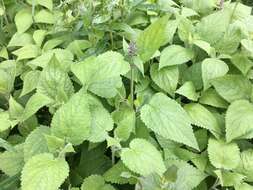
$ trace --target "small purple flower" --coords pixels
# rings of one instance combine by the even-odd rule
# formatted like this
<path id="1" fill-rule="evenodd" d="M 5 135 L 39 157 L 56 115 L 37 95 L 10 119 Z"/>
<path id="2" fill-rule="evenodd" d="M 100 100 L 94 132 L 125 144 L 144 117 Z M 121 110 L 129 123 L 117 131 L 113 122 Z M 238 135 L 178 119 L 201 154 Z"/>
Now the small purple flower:
<path id="1" fill-rule="evenodd" d="M 131 41 L 129 44 L 128 51 L 129 56 L 135 56 L 137 52 L 137 47 L 135 42 Z"/>

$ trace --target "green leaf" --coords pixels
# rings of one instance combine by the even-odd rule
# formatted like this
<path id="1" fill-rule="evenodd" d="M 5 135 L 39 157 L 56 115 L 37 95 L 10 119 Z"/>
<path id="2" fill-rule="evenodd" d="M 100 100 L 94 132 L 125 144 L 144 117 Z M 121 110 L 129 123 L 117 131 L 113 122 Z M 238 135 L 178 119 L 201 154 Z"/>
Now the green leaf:
<path id="1" fill-rule="evenodd" d="M 32 15 L 32 11 L 28 9 L 22 9 L 16 14 L 15 18 L 15 22 L 17 29 L 18 33 L 23 33 L 27 30 L 29 29 L 33 22 Z"/>
<path id="2" fill-rule="evenodd" d="M 226 115 L 226 140 L 229 142 L 233 140 L 234 139 L 240 139 L 245 138 L 249 139 L 253 137 L 253 133 L 252 132 L 253 128 L 252 124 L 253 120 L 252 113 L 253 115 L 253 104 L 246 100 L 237 100 L 239 101 L 235 101 L 228 107 Z"/>
<path id="3" fill-rule="evenodd" d="M 1 159 L 0 166 L 0 170 L 2 170 L 6 175 L 10 176 L 14 176 L 14 175 L 19 173 L 22 169 L 24 164 L 23 145 L 24 144 L 21 144 L 14 147 L 15 148 L 14 152 L 13 150 L 9 150 L 2 153 L 0 153 L 0 161 Z"/>
<path id="4" fill-rule="evenodd" d="M 0 51 L 0 57 L 5 59 L 9 59 L 8 51 L 7 50 L 5 46 L 1 48 Z"/>
<path id="5" fill-rule="evenodd" d="M 190 103 L 192 104 L 187 104 L 184 108 L 193 120 L 192 124 L 196 125 L 203 128 L 207 129 L 212 133 L 213 133 L 215 137 L 219 137 L 222 133 L 221 129 L 218 122 L 212 113 L 207 109 L 203 106 L 199 104 L 195 103 Z"/>
<path id="6" fill-rule="evenodd" d="M 107 132 L 113 129 L 113 119 L 112 119 L 110 114 L 103 106 L 98 99 L 91 95 L 87 94 L 86 95 L 87 100 L 88 98 L 89 111 L 91 115 L 90 131 L 90 135 L 88 139 L 89 141 L 94 142 L 100 142 L 105 141 L 108 135 Z"/>
<path id="7" fill-rule="evenodd" d="M 143 139 L 133 139 L 130 144 L 129 146 L 131 146 L 129 148 L 125 148 L 123 149 L 121 154 L 121 158 L 124 164 L 131 170 L 136 173 L 143 175 L 143 176 L 147 176 L 153 173 L 157 173 L 161 176 L 166 170 L 162 157 L 160 153 L 152 144 L 147 141 Z"/>
<path id="8" fill-rule="evenodd" d="M 60 152 L 61 149 L 64 148 L 65 142 L 63 141 L 65 140 L 52 135 L 49 135 L 45 134 L 44 136 L 46 140 L 47 146 L 48 149 L 50 153 Z"/>
<path id="9" fill-rule="evenodd" d="M 240 151 L 236 143 L 227 143 L 221 140 L 217 140 L 210 138 L 208 144 L 208 154 L 210 162 L 217 168 L 222 169 L 226 169 L 228 170 L 236 168 L 238 166 L 240 159 Z"/>
<path id="10" fill-rule="evenodd" d="M 26 59 L 29 59 L 37 57 L 40 53 L 40 48 L 38 46 L 34 45 L 25 45 L 25 46 L 13 52 L 12 53 L 18 57 L 17 59 L 18 61 Z"/>
<path id="11" fill-rule="evenodd" d="M 225 186 L 234 186 L 238 185 L 242 182 L 245 177 L 245 176 L 238 173 L 222 170 L 215 170 L 214 172 L 218 177 L 220 181 L 222 186 L 224 187 Z"/>
<path id="12" fill-rule="evenodd" d="M 103 97 L 110 98 L 114 97 L 118 91 L 117 89 L 121 87 L 122 83 L 120 75 L 126 74 L 130 69 L 129 64 L 125 61 L 123 56 L 117 52 L 109 51 L 102 54 L 95 58 L 91 57 L 80 63 L 73 65 L 71 69 L 76 76 L 87 89 L 96 94 Z"/>
<path id="13" fill-rule="evenodd" d="M 90 126 L 92 121 L 91 114 L 89 108 L 89 103 L 87 97 L 87 96 L 82 90 L 77 93 L 71 97 L 71 98 L 67 103 L 63 105 L 57 110 L 52 119 L 51 128 L 51 133 L 57 137 L 65 139 L 67 142 L 71 142 L 73 145 L 77 145 L 81 144 L 84 140 L 88 139 L 91 131 Z"/>
<path id="14" fill-rule="evenodd" d="M 40 67 L 44 68 L 47 67 L 52 59 L 53 56 L 55 56 L 61 66 L 64 70 L 69 70 L 70 65 L 73 63 L 74 56 L 73 55 L 71 52 L 65 49 L 54 49 L 52 50 L 48 50 L 45 52 L 40 56 L 36 58 L 29 62 L 28 61 L 28 65 L 32 67 L 33 68 Z"/>
<path id="15" fill-rule="evenodd" d="M 35 23 L 41 23 L 50 24 L 54 24 L 55 22 L 55 18 L 53 14 L 49 11 L 43 9 L 41 10 L 36 14 L 35 13 L 34 19 Z"/>
<path id="16" fill-rule="evenodd" d="M 35 32 L 34 30 L 33 37 L 33 38 L 37 46 L 41 47 L 43 41 L 47 33 L 47 31 L 45 30 L 36 30 Z"/>
<path id="17" fill-rule="evenodd" d="M 143 61 L 144 62 L 148 61 L 155 53 L 160 47 L 162 44 L 163 46 L 164 41 L 166 38 L 166 29 L 168 20 L 168 16 L 164 16 L 164 17 L 158 19 L 154 22 L 142 32 L 139 35 L 137 39 L 137 43 L 138 53 Z"/>
<path id="18" fill-rule="evenodd" d="M 235 185 L 235 190 L 253 190 L 253 186 L 250 185 L 246 183 L 241 183 L 243 184 L 240 184 L 236 186 Z"/>
<path id="19" fill-rule="evenodd" d="M 236 171 L 246 176 L 246 181 L 248 181 L 252 182 L 253 180 L 253 172 L 252 174 L 253 168 L 253 150 L 251 149 L 247 149 L 249 150 L 244 150 L 246 151 L 241 152 L 240 157 L 240 161 L 238 167 L 237 166 Z"/>
<path id="20" fill-rule="evenodd" d="M 197 93 L 193 83 L 191 82 L 193 81 L 188 81 L 184 83 L 180 88 L 176 90 L 176 93 L 186 97 L 190 100 L 197 101 L 199 96 L 199 94 Z"/>
<path id="21" fill-rule="evenodd" d="M 24 77 L 23 80 L 23 86 L 22 91 L 20 95 L 20 97 L 21 97 L 29 93 L 34 90 L 37 86 L 40 76 L 41 71 L 36 70 L 32 70 L 32 71 L 27 72 Z"/>
<path id="22" fill-rule="evenodd" d="M 40 5 L 45 7 L 49 9 L 50 10 L 54 9 L 53 8 L 53 0 L 25 0 L 31 5 L 33 5 L 34 2 L 34 5 Z"/>
<path id="23" fill-rule="evenodd" d="M 45 135 L 50 134 L 50 129 L 47 127 L 43 127 L 41 126 L 32 131 L 28 136 L 25 141 L 24 146 L 24 160 L 27 161 L 34 156 L 38 154 L 45 153 L 49 152 L 48 151 L 47 141 L 46 140 Z"/>
<path id="24" fill-rule="evenodd" d="M 22 116 L 24 109 L 22 105 L 21 105 L 11 96 L 9 100 L 9 118 L 12 120 L 18 119 L 19 120 Z"/>
<path id="25" fill-rule="evenodd" d="M 226 100 L 229 102 L 232 102 L 236 100 L 243 99 L 250 99 L 252 88 L 250 81 L 246 78 L 241 75 L 225 75 L 225 76 L 217 78 L 212 80 L 212 84 L 215 88 L 219 95 L 220 95 Z"/>
<path id="26" fill-rule="evenodd" d="M 167 66 L 178 65 L 185 63 L 189 61 L 193 58 L 194 54 L 193 54 L 192 50 L 184 48 L 184 47 L 177 45 L 173 45 L 166 47 L 161 53 L 160 61 L 159 65 L 159 69 L 160 69 Z"/>
<path id="27" fill-rule="evenodd" d="M 87 178 L 85 178 L 83 183 L 81 187 L 81 190 L 116 190 L 110 185 L 105 183 L 104 178 L 102 176 L 96 175 L 92 175 Z"/>
<path id="28" fill-rule="evenodd" d="M 54 55 L 48 64 L 43 70 L 40 75 L 40 77 L 37 88 L 37 92 L 46 96 L 56 101 L 56 103 L 61 104 L 67 101 L 74 91 L 72 83 L 67 73 L 61 66 L 61 65 L 55 56 Z"/>
<path id="29" fill-rule="evenodd" d="M 145 125 L 156 133 L 167 139 L 168 139 L 185 144 L 198 150 L 198 145 L 193 133 L 191 126 L 191 120 L 183 108 L 174 100 L 161 93 L 156 93 L 152 98 L 149 103 L 143 106 L 141 110 L 141 118 Z"/>
<path id="30" fill-rule="evenodd" d="M 165 42 L 164 40 L 163 45 L 167 44 L 168 42 L 171 43 L 172 43 L 173 39 L 177 29 L 178 25 L 178 21 L 176 20 L 169 20 L 167 23 L 165 31 Z"/>
<path id="31" fill-rule="evenodd" d="M 196 31 L 201 40 L 208 42 L 211 46 L 213 46 L 217 43 L 223 38 L 224 34 L 226 31 L 230 21 L 230 17 L 231 15 L 230 11 L 224 9 L 219 11 L 218 11 L 211 14 L 207 16 L 202 18 L 200 22 L 197 24 Z"/>
<path id="32" fill-rule="evenodd" d="M 22 117 L 22 121 L 24 121 L 31 117 L 33 115 L 41 108 L 52 103 L 54 101 L 48 97 L 44 95 L 39 93 L 35 93 L 28 101 L 25 107 Z"/>
<path id="33" fill-rule="evenodd" d="M 0 111 L 0 132 L 6 131 L 6 130 L 10 128 L 12 124 L 9 118 L 9 114 L 8 112 L 4 112 Z"/>
<path id="34" fill-rule="evenodd" d="M 122 161 L 119 161 L 118 163 L 114 165 L 114 166 L 104 173 L 103 178 L 104 176 L 105 181 L 112 183 L 121 184 L 125 184 L 129 183 L 131 184 L 136 182 L 136 179 L 132 178 L 129 179 L 127 178 L 122 177 L 121 174 L 124 172 L 130 172 L 130 170 L 124 165 Z"/>
<path id="35" fill-rule="evenodd" d="M 28 45 L 33 44 L 33 40 L 31 35 L 28 33 L 18 33 L 18 32 L 14 34 L 11 38 L 11 39 L 8 44 L 8 47 L 17 47 L 24 46 Z"/>
<path id="36" fill-rule="evenodd" d="M 177 86 L 179 78 L 179 70 L 177 66 L 166 67 L 159 70 L 158 68 L 158 64 L 153 64 L 150 69 L 150 75 L 152 79 L 156 84 L 157 85 L 166 92 L 173 96 Z"/>
<path id="37" fill-rule="evenodd" d="M 52 154 L 46 153 L 42 154 L 39 154 L 35 156 L 28 160 L 28 161 L 25 165 L 22 171 L 21 181 L 21 185 L 22 189 L 27 190 L 57 190 L 67 177 L 69 172 L 69 168 L 68 164 L 64 159 L 60 158 L 54 158 Z"/>
<path id="38" fill-rule="evenodd" d="M 204 104 L 219 108 L 227 108 L 228 106 L 228 102 L 221 97 L 216 91 L 215 89 L 210 88 L 208 89 L 202 93 L 201 98 L 200 96 L 199 102 L 202 104 Z"/>
<path id="39" fill-rule="evenodd" d="M 202 77 L 204 86 L 204 90 L 208 89 L 211 86 L 210 81 L 215 78 L 224 76 L 228 71 L 229 69 L 225 62 L 222 61 L 218 59 L 212 58 L 206 58 L 202 63 Z"/>
<path id="40" fill-rule="evenodd" d="M 238 53 L 234 55 L 233 55 L 231 60 L 234 66 L 238 68 L 242 73 L 244 75 L 246 75 L 250 69 L 251 68 L 253 67 L 253 63 L 252 61 L 248 59 L 248 57 L 243 54 Z"/>
<path id="41" fill-rule="evenodd" d="M 176 182 L 172 184 L 172 187 L 176 190 L 191 190 L 199 185 L 207 176 L 206 174 L 194 167 L 189 164 L 185 163 L 180 163 L 178 166 L 179 168 L 177 172 L 177 177 Z"/>
<path id="42" fill-rule="evenodd" d="M 215 48 L 211 47 L 211 45 L 209 43 L 202 40 L 195 40 L 193 41 L 194 45 L 195 45 L 204 50 L 209 56 L 214 57 L 215 55 Z"/>
<path id="43" fill-rule="evenodd" d="M 240 41 L 242 42 L 241 43 L 244 48 L 250 53 L 252 54 L 253 52 L 253 41 L 252 40 L 244 39 Z"/>
<path id="44" fill-rule="evenodd" d="M 115 136 L 124 141 L 125 141 L 130 137 L 131 133 L 135 131 L 135 126 L 136 118 L 135 113 L 133 109 L 126 105 L 124 105 L 119 108 L 119 109 L 114 111 L 112 114 L 113 119 L 115 123 L 116 125 L 117 123 L 117 128 L 114 130 Z"/>

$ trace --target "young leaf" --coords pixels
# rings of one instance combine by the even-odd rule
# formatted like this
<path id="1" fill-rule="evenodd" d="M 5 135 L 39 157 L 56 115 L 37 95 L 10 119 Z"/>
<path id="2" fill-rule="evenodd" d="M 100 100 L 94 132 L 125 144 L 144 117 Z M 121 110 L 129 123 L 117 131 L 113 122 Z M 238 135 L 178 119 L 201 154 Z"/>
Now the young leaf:
<path id="1" fill-rule="evenodd" d="M 253 137 L 252 129 L 253 131 L 252 121 L 253 123 L 253 116 L 252 118 L 253 112 L 253 104 L 246 100 L 237 100 L 239 101 L 235 101 L 228 107 L 226 115 L 226 139 L 228 143 L 234 139 L 251 138 Z"/>
<path id="2" fill-rule="evenodd" d="M 199 96 L 199 94 L 197 93 L 193 83 L 191 82 L 193 81 L 188 81 L 184 83 L 180 88 L 176 90 L 176 93 L 186 97 L 190 100 L 197 101 Z"/>
<path id="3" fill-rule="evenodd" d="M 172 66 L 160 69 L 159 71 L 158 66 L 158 64 L 153 64 L 150 69 L 150 75 L 153 81 L 162 89 L 166 92 L 173 96 L 177 86 L 179 77 L 179 70 L 177 66 Z"/>
<path id="4" fill-rule="evenodd" d="M 105 182 L 102 176 L 96 175 L 92 175 L 87 178 L 85 178 L 83 183 L 81 187 L 81 190 L 116 190 L 110 185 L 105 183 Z"/>
<path id="5" fill-rule="evenodd" d="M 202 63 L 202 78 L 203 80 L 204 90 L 208 89 L 211 86 L 210 81 L 215 78 L 224 76 L 228 71 L 229 69 L 226 63 L 218 59 L 212 58 L 206 58 Z"/>
<path id="6" fill-rule="evenodd" d="M 54 24 L 55 22 L 55 18 L 53 14 L 49 11 L 43 9 L 39 11 L 34 17 L 35 24 L 36 23 L 41 23 L 50 24 Z"/>
<path id="7" fill-rule="evenodd" d="M 214 79 L 211 82 L 212 84 L 215 88 L 218 93 L 219 94 L 226 100 L 229 102 L 232 102 L 236 100 L 243 99 L 250 99 L 252 88 L 250 81 L 246 78 L 241 75 L 225 75 L 225 76 Z"/>
<path id="8" fill-rule="evenodd" d="M 153 173 L 157 173 L 161 176 L 165 171 L 166 170 L 162 157 L 160 153 L 152 144 L 147 141 L 143 139 L 133 139 L 130 144 L 129 146 L 131 146 L 129 148 L 125 148 L 123 149 L 121 154 L 121 158 L 123 162 L 128 168 L 134 172 L 135 172 L 144 176 L 147 176 Z"/>
<path id="9" fill-rule="evenodd" d="M 47 127 L 42 126 L 37 128 L 29 134 L 25 141 L 24 146 L 24 160 L 27 161 L 34 156 L 38 154 L 45 153 L 49 152 L 48 151 L 47 141 L 46 140 L 45 135 L 50 134 L 50 129 Z"/>
<path id="10" fill-rule="evenodd" d="M 80 144 L 89 137 L 91 131 L 90 126 L 92 121 L 91 114 L 89 108 L 89 103 L 87 97 L 87 96 L 84 91 L 83 92 L 82 90 L 77 93 L 71 97 L 71 98 L 67 103 L 63 105 L 57 110 L 52 119 L 51 128 L 51 133 L 57 137 L 65 139 L 66 141 L 71 143 L 74 145 L 78 145 Z"/>
<path id="11" fill-rule="evenodd" d="M 122 85 L 122 83 L 120 75 L 126 74 L 130 69 L 129 64 L 125 61 L 123 56 L 117 52 L 109 51 L 102 54 L 95 58 L 91 57 L 80 63 L 73 65 L 71 69 L 76 76 L 87 89 L 96 94 L 103 97 L 110 98 L 114 97 L 118 92 L 117 88 L 120 88 Z"/>
<path id="12" fill-rule="evenodd" d="M 222 133 L 220 126 L 216 119 L 210 111 L 209 111 L 203 106 L 199 104 L 198 104 L 190 103 L 192 104 L 187 104 L 184 108 L 193 120 L 192 124 L 202 127 L 206 129 L 210 130 L 210 132 L 214 134 L 215 137 L 219 137 Z"/>
<path id="13" fill-rule="evenodd" d="M 29 29 L 33 22 L 32 15 L 32 11 L 29 9 L 24 9 L 20 10 L 16 15 L 15 18 L 15 22 L 17 29 L 18 33 L 23 33 L 27 30 Z"/>
<path id="14" fill-rule="evenodd" d="M 25 165 L 22 171 L 21 181 L 21 185 L 22 189 L 29 190 L 54 190 L 58 189 L 67 177 L 69 174 L 69 168 L 68 164 L 64 159 L 60 158 L 54 158 L 52 154 L 46 153 L 42 154 L 39 154 L 35 156 L 28 160 L 28 161 Z"/>
<path id="15" fill-rule="evenodd" d="M 156 93 L 152 98 L 149 103 L 143 106 L 141 110 L 141 118 L 145 125 L 153 131 L 158 134 L 167 139 L 171 139 L 171 140 L 185 144 L 198 150 L 198 145 L 194 136 L 193 131 L 191 127 L 191 120 L 183 108 L 174 100 L 161 93 Z"/>
<path id="16" fill-rule="evenodd" d="M 177 45 L 173 45 L 169 46 L 162 51 L 160 59 L 159 68 L 160 69 L 167 66 L 178 65 L 185 63 L 192 59 L 194 55 L 192 51 L 192 50 L 184 48 L 184 47 Z"/>
<path id="17" fill-rule="evenodd" d="M 210 162 L 217 168 L 222 169 L 226 169 L 228 170 L 236 168 L 238 166 L 240 159 L 240 152 L 238 147 L 236 143 L 227 143 L 221 140 L 217 140 L 210 138 L 208 144 L 208 154 Z"/>
<path id="18" fill-rule="evenodd" d="M 148 61 L 155 53 L 160 47 L 162 44 L 163 46 L 164 41 L 166 38 L 166 29 L 168 20 L 168 16 L 163 16 L 165 17 L 160 18 L 153 23 L 142 32 L 139 35 L 137 39 L 137 43 L 138 53 L 143 61 L 144 62 Z"/>

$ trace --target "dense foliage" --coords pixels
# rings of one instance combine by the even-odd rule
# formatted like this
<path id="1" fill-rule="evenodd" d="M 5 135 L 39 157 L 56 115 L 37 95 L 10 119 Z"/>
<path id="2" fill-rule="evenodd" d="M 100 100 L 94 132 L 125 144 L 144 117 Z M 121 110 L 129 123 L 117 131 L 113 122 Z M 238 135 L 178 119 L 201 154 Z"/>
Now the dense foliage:
<path id="1" fill-rule="evenodd" d="M 0 0 L 0 190 L 7 190 L 197 190 L 253 190 L 253 99 L 252 82 L 253 78 L 253 19 L 251 8 L 241 3 L 219 0 L 9 0 Z"/>

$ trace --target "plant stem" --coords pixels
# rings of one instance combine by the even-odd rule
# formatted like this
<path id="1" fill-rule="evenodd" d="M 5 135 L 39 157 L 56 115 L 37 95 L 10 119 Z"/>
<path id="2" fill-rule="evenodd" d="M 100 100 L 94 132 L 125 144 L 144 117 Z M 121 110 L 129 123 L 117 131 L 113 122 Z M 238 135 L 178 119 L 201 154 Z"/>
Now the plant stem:
<path id="1" fill-rule="evenodd" d="M 115 150 L 114 146 L 111 147 L 112 157 L 112 167 L 115 163 Z"/>
<path id="2" fill-rule="evenodd" d="M 134 67 L 132 58 L 131 56 L 130 61 L 131 73 L 130 90 L 131 104 L 131 105 L 134 110 Z"/>

